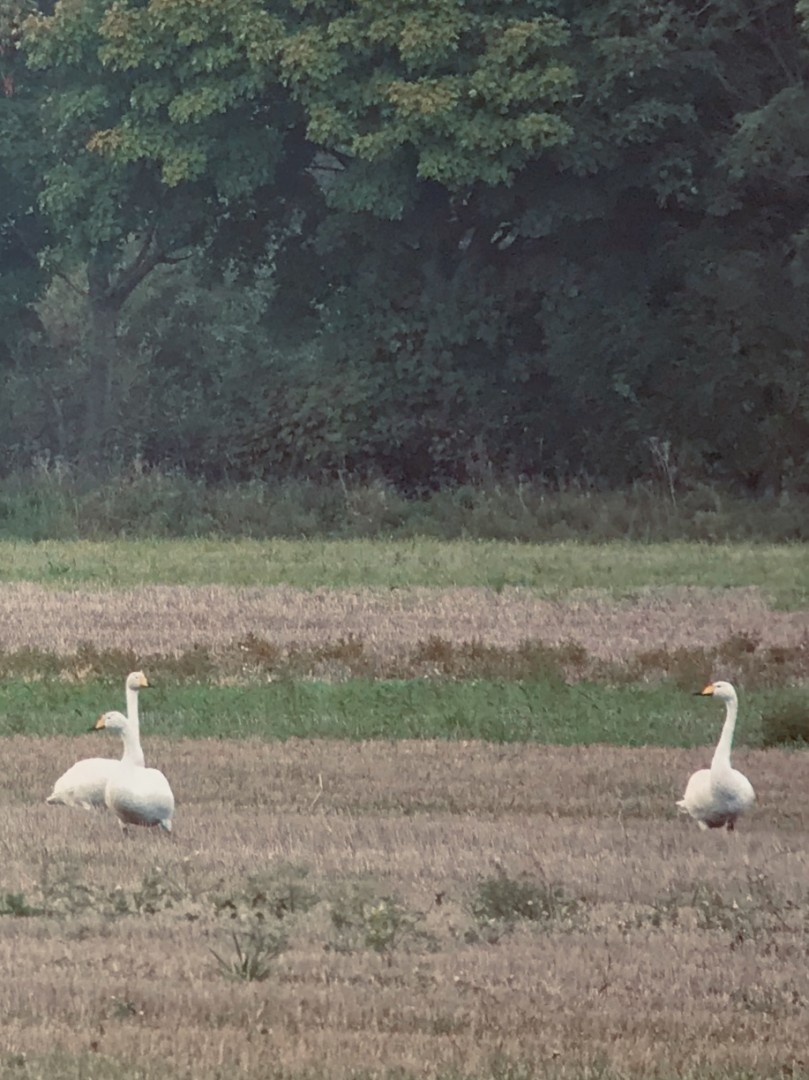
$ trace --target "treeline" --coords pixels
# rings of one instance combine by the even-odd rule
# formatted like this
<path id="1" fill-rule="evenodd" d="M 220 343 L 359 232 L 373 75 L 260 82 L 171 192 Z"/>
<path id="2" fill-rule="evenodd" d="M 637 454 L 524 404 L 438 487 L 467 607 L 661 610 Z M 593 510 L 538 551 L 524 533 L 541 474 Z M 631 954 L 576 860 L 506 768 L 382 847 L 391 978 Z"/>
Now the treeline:
<path id="1" fill-rule="evenodd" d="M 79 0 L 69 3 L 0 0 L 0 454 L 4 473 L 59 459 L 88 469 L 135 461 L 211 480 L 373 480 L 408 493 L 499 478 L 563 486 L 575 478 L 610 487 L 651 479 L 671 502 L 704 482 L 738 492 L 809 492 L 809 89 L 809 0 L 545 0 Z"/>

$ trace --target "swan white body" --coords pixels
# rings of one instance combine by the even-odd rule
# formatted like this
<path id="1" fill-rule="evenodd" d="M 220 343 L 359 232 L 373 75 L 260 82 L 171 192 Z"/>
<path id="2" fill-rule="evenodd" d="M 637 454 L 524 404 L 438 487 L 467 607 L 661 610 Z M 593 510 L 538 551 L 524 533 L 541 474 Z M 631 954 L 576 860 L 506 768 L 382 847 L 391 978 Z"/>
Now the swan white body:
<path id="1" fill-rule="evenodd" d="M 708 685 L 701 691 L 702 695 L 715 696 L 726 703 L 726 715 L 721 734 L 709 769 L 700 769 L 689 778 L 683 798 L 676 805 L 695 819 L 701 829 L 726 827 L 730 830 L 734 829 L 736 820 L 755 803 L 755 794 L 750 781 L 739 771 L 731 767 L 730 753 L 738 709 L 738 699 L 734 687 L 728 682 L 718 681 Z"/>
<path id="2" fill-rule="evenodd" d="M 174 810 L 174 796 L 168 781 L 161 771 L 136 764 L 127 755 L 133 735 L 128 718 L 121 713 L 113 711 L 104 714 L 97 720 L 96 728 L 104 728 L 121 734 L 125 748 L 124 757 L 111 772 L 106 783 L 104 797 L 106 806 L 116 814 L 123 829 L 129 825 L 152 826 L 158 825 L 171 833 Z"/>
<path id="3" fill-rule="evenodd" d="M 131 736 L 129 743 L 125 743 L 122 760 L 103 758 L 84 759 L 71 766 L 55 783 L 52 793 L 45 801 L 50 804 L 73 806 L 89 810 L 105 807 L 105 788 L 110 775 L 121 762 L 130 762 L 134 765 L 144 766 L 144 756 L 140 745 L 138 697 L 140 689 L 150 686 L 144 672 L 129 673 L 125 684 L 128 722 Z"/>

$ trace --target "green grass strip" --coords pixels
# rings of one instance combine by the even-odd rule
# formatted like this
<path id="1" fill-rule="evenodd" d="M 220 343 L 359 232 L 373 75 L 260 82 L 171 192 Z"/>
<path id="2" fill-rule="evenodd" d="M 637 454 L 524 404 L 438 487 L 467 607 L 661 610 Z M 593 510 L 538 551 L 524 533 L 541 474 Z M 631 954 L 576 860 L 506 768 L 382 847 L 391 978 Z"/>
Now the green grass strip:
<path id="1" fill-rule="evenodd" d="M 780 605 L 798 608 L 809 600 L 809 547 L 799 544 L 710 544 L 679 542 L 646 545 L 620 542 L 598 545 L 574 543 L 533 544 L 492 541 L 441 541 L 429 539 L 398 541 L 251 540 L 225 541 L 202 539 L 145 541 L 0 543 L 0 581 L 35 581 L 63 588 L 116 588 L 150 584 L 292 585 L 303 588 L 334 587 L 483 586 L 496 589 L 522 585 L 553 596 L 575 588 L 603 589 L 617 595 L 641 588 L 693 585 L 715 588 L 759 586 Z"/>
<path id="2" fill-rule="evenodd" d="M 141 724 L 144 736 L 285 739 L 292 737 L 323 737 L 354 740 L 418 738 L 477 739 L 495 742 L 531 741 L 565 745 L 599 743 L 688 747 L 716 743 L 724 713 L 714 702 L 693 698 L 671 684 L 607 686 L 588 683 L 485 681 L 375 681 L 353 680 L 337 684 L 289 680 L 263 686 L 227 687 L 192 684 L 155 688 L 142 704 Z M 119 686 L 92 682 L 77 686 L 51 680 L 31 683 L 10 680 L 0 686 L 0 734 L 53 735 L 86 732 L 103 709 L 121 706 Z M 761 711 L 788 699 L 789 689 L 743 695 L 736 745 L 761 745 Z"/>

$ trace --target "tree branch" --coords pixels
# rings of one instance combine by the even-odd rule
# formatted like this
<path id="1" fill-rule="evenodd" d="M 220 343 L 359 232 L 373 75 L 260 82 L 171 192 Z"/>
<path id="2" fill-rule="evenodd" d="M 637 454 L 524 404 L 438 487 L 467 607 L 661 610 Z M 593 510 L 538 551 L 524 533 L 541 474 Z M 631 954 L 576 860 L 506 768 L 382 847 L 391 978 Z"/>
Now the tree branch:
<path id="1" fill-rule="evenodd" d="M 33 263 L 39 266 L 41 265 L 36 251 L 32 246 L 18 227 L 14 224 L 10 223 L 9 227 L 19 242 L 23 250 Z M 87 290 L 81 288 L 72 281 L 68 275 L 57 267 L 53 267 L 53 272 L 56 276 L 60 277 L 70 288 L 73 292 L 82 297 L 86 298 L 88 294 Z"/>

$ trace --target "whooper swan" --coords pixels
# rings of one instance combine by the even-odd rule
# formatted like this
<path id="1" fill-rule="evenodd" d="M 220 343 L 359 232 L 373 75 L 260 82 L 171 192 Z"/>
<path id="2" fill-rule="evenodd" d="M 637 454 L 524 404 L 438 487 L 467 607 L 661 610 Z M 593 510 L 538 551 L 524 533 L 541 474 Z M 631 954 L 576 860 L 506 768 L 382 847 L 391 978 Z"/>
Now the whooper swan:
<path id="1" fill-rule="evenodd" d="M 111 772 L 121 763 L 115 759 L 92 758 L 79 761 L 70 768 L 56 781 L 52 793 L 45 801 L 50 804 L 74 806 L 90 810 L 105 807 L 105 788 Z M 140 742 L 138 698 L 140 689 L 149 687 L 149 683 L 143 671 L 129 673 L 125 682 L 127 713 L 129 729 L 129 741 L 125 741 L 122 762 L 144 766 L 144 757 Z"/>
<path id="2" fill-rule="evenodd" d="M 135 764 L 126 758 L 126 750 L 130 748 L 132 733 L 128 718 L 119 712 L 113 711 L 100 715 L 95 728 L 121 733 L 125 748 L 124 758 L 110 774 L 105 787 L 105 803 L 118 817 L 123 831 L 129 825 L 152 826 L 159 825 L 170 833 L 172 829 L 172 819 L 174 812 L 174 797 L 167 779 L 161 771 Z"/>
<path id="3" fill-rule="evenodd" d="M 732 831 L 738 817 L 752 806 L 755 800 L 755 793 L 749 780 L 739 771 L 731 767 L 730 754 L 738 708 L 738 699 L 734 687 L 726 681 L 717 681 L 707 685 L 699 694 L 716 697 L 726 703 L 726 712 L 724 724 L 709 769 L 700 769 L 690 777 L 683 798 L 676 804 L 682 811 L 691 815 L 702 829 L 726 827 Z"/>

